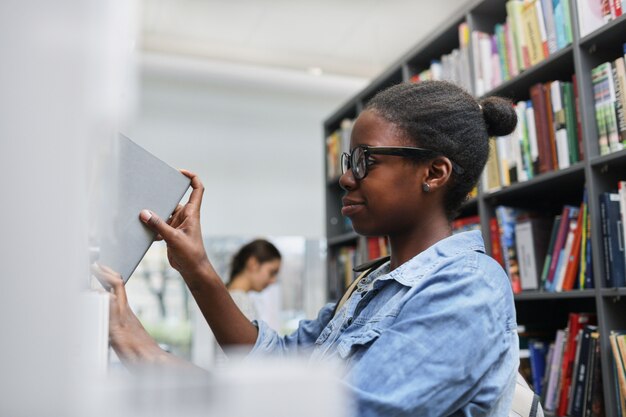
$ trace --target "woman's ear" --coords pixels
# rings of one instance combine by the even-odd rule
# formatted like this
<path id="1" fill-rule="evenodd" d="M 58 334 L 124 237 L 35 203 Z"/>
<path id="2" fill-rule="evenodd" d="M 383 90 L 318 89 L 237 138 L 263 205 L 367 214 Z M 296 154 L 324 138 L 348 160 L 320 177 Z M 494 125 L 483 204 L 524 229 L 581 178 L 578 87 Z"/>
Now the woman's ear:
<path id="1" fill-rule="evenodd" d="M 250 256 L 247 260 L 246 262 L 245 269 L 251 272 L 257 272 L 260 267 L 260 263 L 256 257 L 252 256 Z"/>
<path id="2" fill-rule="evenodd" d="M 447 157 L 441 156 L 432 160 L 428 166 L 428 171 L 423 184 L 423 189 L 427 189 L 432 192 L 442 188 L 447 184 L 451 177 L 452 169 L 452 163 Z"/>

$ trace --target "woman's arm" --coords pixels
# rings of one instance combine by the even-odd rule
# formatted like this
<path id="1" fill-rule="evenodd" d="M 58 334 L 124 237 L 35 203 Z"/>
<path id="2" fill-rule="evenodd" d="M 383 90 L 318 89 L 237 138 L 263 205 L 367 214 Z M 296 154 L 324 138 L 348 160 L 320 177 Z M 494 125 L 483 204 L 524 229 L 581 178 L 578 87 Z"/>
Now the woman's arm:
<path id="1" fill-rule="evenodd" d="M 169 263 L 181 274 L 220 345 L 248 345 L 252 348 L 257 338 L 258 330 L 241 312 L 231 298 L 225 286 L 208 259 L 203 243 L 200 222 L 200 210 L 204 188 L 199 178 L 194 174 L 185 170 L 180 171 L 191 179 L 192 192 L 188 202 L 185 206 L 179 206 L 170 219 L 166 222 L 161 219 L 154 213 L 148 210 L 142 210 L 139 217 L 146 225 L 156 232 L 167 244 Z"/>
<path id="2" fill-rule="evenodd" d="M 137 367 L 143 365 L 161 365 L 174 366 L 184 369 L 200 370 L 197 367 L 166 352 L 160 348 L 156 342 L 147 332 L 129 306 L 122 276 L 106 266 L 94 265 L 91 270 L 105 288 L 110 291 L 109 330 L 111 345 L 122 362 L 129 367 Z"/>

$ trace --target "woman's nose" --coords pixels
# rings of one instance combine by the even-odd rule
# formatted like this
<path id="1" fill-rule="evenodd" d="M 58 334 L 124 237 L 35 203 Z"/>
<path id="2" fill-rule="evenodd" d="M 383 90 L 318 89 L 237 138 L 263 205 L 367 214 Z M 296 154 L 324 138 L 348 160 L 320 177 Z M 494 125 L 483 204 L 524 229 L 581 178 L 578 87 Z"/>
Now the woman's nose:
<path id="1" fill-rule="evenodd" d="M 349 169 L 339 177 L 339 184 L 341 188 L 347 191 L 351 191 L 352 190 L 356 187 L 357 183 L 356 179 L 355 179 L 353 174 L 352 169 Z"/>

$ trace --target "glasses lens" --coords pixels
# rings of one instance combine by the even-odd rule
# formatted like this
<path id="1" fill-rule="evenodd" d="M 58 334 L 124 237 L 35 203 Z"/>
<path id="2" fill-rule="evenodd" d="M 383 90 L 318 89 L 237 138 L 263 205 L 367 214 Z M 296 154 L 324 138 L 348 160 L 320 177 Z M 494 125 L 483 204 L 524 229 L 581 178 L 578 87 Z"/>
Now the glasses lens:
<path id="1" fill-rule="evenodd" d="M 352 156 L 351 160 L 353 173 L 356 179 L 361 179 L 365 177 L 367 166 L 366 161 L 365 152 L 363 148 L 357 147 L 352 152 Z"/>
<path id="2" fill-rule="evenodd" d="M 342 174 L 345 174 L 350 168 L 350 156 L 349 154 L 344 152 L 341 156 L 341 162 Z"/>

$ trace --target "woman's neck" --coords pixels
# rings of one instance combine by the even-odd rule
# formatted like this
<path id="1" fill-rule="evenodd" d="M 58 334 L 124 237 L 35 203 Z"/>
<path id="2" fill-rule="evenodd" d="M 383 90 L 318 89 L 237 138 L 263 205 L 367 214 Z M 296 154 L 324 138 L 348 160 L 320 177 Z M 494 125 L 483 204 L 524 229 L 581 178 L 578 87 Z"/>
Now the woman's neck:
<path id="1" fill-rule="evenodd" d="M 410 232 L 402 234 L 397 234 L 389 237 L 391 252 L 391 261 L 390 263 L 391 271 L 430 247 L 439 241 L 451 235 L 451 229 L 447 218 L 443 217 L 434 217 L 427 222 L 423 222 L 417 227 L 413 228 Z"/>
<path id="2" fill-rule="evenodd" d="M 237 290 L 247 292 L 251 291 L 251 286 L 250 282 L 245 275 L 246 274 L 241 273 L 233 278 L 228 286 L 228 291 Z"/>

